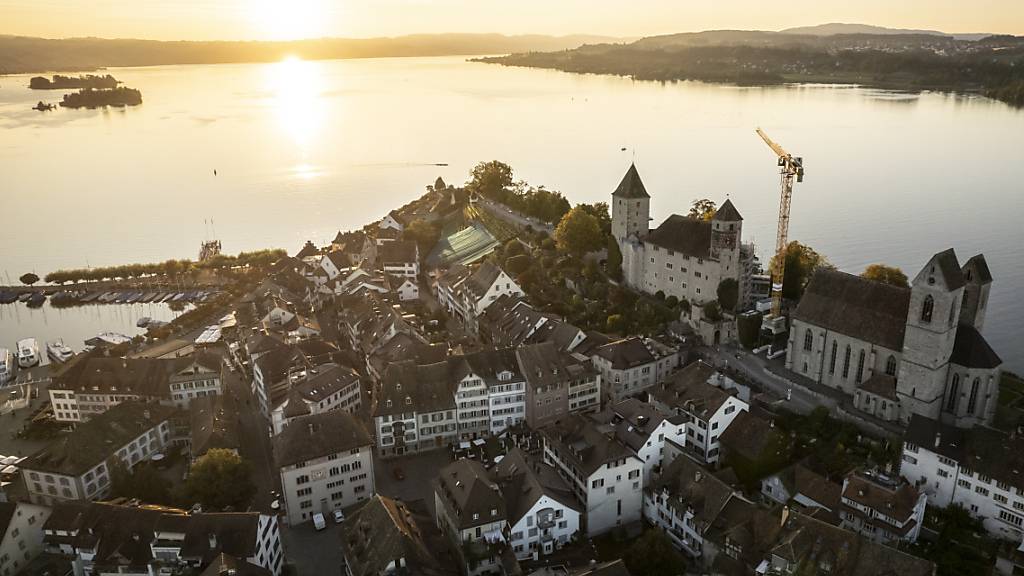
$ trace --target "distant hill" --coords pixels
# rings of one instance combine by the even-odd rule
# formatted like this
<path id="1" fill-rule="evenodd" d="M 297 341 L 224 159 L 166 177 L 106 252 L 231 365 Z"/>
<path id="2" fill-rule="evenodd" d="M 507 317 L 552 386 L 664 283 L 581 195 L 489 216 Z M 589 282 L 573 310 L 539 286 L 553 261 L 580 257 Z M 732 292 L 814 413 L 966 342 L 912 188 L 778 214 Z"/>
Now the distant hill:
<path id="1" fill-rule="evenodd" d="M 519 52 L 567 50 L 586 44 L 622 41 L 616 38 L 584 35 L 565 36 L 478 34 L 422 34 L 396 37 L 363 39 L 329 38 L 281 42 L 212 41 L 208 42 L 86 38 L 53 39 L 0 35 L 0 74 L 81 71 L 90 71 L 106 67 L 257 62 L 276 61 L 288 56 L 315 59 L 499 54 Z"/>
<path id="2" fill-rule="evenodd" d="M 992 35 L 985 33 L 949 33 L 932 30 L 908 29 L 897 29 L 871 25 L 847 23 L 828 23 L 812 26 L 796 27 L 783 30 L 780 33 L 787 34 L 821 36 L 827 36 L 849 34 L 892 35 L 929 35 L 950 37 L 960 40 L 978 40 Z"/>

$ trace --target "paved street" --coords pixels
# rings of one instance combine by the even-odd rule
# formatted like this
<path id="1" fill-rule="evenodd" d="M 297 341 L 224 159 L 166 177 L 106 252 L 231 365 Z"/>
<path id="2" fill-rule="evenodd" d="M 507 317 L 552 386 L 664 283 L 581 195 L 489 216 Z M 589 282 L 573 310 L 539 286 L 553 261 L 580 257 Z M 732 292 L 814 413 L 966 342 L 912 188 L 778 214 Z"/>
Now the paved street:
<path id="1" fill-rule="evenodd" d="M 504 206 L 496 203 L 484 198 L 481 198 L 475 202 L 487 209 L 496 216 L 520 227 L 524 227 L 528 226 L 535 230 L 543 230 L 551 234 L 554 230 L 554 226 L 536 219 L 520 215 Z"/>
<path id="2" fill-rule="evenodd" d="M 820 405 L 824 405 L 825 401 L 813 395 L 800 387 L 792 386 L 790 382 L 774 374 L 768 367 L 770 361 L 763 356 L 756 355 L 742 348 L 729 345 L 724 345 L 714 348 L 709 347 L 698 350 L 706 359 L 717 367 L 735 369 L 768 392 L 784 399 L 784 406 L 790 410 L 801 413 L 807 413 Z"/>
<path id="3" fill-rule="evenodd" d="M 287 562 L 296 568 L 294 573 L 301 576 L 342 575 L 341 568 L 344 559 L 340 545 L 340 525 L 334 524 L 333 519 L 327 518 L 327 528 L 319 533 L 314 529 L 310 521 L 294 527 L 281 523 L 281 534 Z"/>
<path id="4" fill-rule="evenodd" d="M 268 432 L 268 424 L 256 407 L 256 402 L 252 399 L 249 383 L 241 377 L 239 372 L 225 369 L 222 377 L 226 388 L 225 401 L 226 408 L 229 413 L 236 412 L 238 416 L 238 431 L 241 456 L 250 462 L 257 491 L 252 505 L 254 509 L 267 513 L 272 513 L 270 506 L 273 499 L 271 491 L 280 491 L 280 478 L 274 470 L 272 454 Z"/>
<path id="5" fill-rule="evenodd" d="M 390 460 L 374 459 L 374 476 L 377 492 L 383 495 L 405 501 L 423 500 L 426 507 L 433 516 L 434 506 L 432 480 L 438 477 L 440 469 L 451 462 L 450 452 L 445 448 L 428 452 Z M 396 480 L 394 470 L 396 466 L 400 467 L 405 476 L 405 480 Z"/>

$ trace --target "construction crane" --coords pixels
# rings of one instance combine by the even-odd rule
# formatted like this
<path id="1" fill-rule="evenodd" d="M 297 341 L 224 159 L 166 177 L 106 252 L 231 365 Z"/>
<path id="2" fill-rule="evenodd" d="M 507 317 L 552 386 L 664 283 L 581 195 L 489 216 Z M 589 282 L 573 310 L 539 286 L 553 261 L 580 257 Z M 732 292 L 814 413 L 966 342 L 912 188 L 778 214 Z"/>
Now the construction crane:
<path id="1" fill-rule="evenodd" d="M 777 231 L 775 263 L 771 271 L 772 277 L 771 294 L 772 300 L 770 316 L 766 317 L 764 325 L 776 334 L 784 330 L 785 325 L 782 321 L 782 300 L 786 250 L 788 243 L 788 234 L 792 196 L 794 182 L 803 182 L 804 169 L 801 157 L 795 157 L 784 150 L 781 146 L 770 139 L 762 129 L 757 128 L 756 132 L 778 157 L 777 164 L 780 168 L 781 180 L 781 195 Z"/>

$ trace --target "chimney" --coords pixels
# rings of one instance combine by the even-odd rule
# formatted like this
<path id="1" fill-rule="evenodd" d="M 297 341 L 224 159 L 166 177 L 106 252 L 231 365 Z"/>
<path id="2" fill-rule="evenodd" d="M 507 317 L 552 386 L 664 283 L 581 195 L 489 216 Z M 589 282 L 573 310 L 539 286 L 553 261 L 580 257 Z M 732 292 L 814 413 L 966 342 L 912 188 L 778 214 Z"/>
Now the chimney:
<path id="1" fill-rule="evenodd" d="M 936 448 L 940 447 L 941 441 L 941 432 L 936 432 L 935 439 L 935 446 Z"/>
<path id="2" fill-rule="evenodd" d="M 699 483 L 702 479 L 703 475 L 701 471 L 699 469 L 695 474 L 695 482 Z"/>
<path id="3" fill-rule="evenodd" d="M 213 532 L 208 533 L 208 540 L 210 550 L 217 548 L 217 535 Z"/>
<path id="4" fill-rule="evenodd" d="M 146 420 L 150 420 L 151 416 L 151 414 L 149 410 L 147 409 L 143 411 L 143 418 Z"/>
<path id="5" fill-rule="evenodd" d="M 780 526 L 784 527 L 789 519 L 790 514 L 790 510 L 788 506 L 784 506 L 782 510 Z"/>

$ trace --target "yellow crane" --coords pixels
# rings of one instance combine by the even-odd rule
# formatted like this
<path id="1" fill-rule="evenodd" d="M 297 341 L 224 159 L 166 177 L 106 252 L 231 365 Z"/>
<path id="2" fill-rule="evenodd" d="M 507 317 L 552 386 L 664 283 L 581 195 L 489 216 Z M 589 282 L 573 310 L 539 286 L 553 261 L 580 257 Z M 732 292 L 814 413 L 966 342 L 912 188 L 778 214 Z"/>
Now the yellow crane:
<path id="1" fill-rule="evenodd" d="M 772 150 L 777 156 L 777 164 L 780 168 L 781 180 L 781 196 L 778 220 L 775 263 L 771 271 L 772 277 L 771 295 L 772 299 L 771 314 L 766 320 L 766 325 L 770 325 L 769 319 L 773 320 L 775 328 L 773 332 L 779 332 L 780 320 L 782 316 L 782 297 L 786 250 L 788 243 L 788 234 L 792 196 L 794 182 L 802 182 L 804 173 L 802 158 L 793 156 L 772 140 L 768 136 L 761 128 L 757 128 L 756 132 Z"/>

